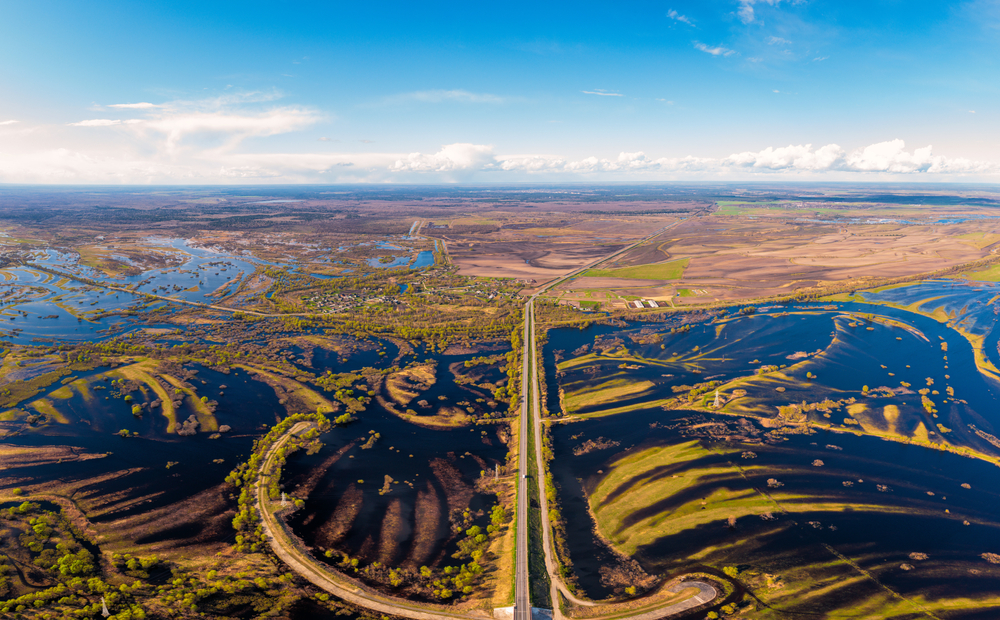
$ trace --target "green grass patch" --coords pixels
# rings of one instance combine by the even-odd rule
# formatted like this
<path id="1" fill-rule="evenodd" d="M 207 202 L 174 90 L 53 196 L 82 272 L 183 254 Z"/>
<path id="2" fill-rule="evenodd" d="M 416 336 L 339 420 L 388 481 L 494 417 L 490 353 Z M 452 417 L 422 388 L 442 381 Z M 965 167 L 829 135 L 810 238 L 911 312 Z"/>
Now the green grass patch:
<path id="1" fill-rule="evenodd" d="M 584 273 L 583 277 L 603 277 L 625 279 L 662 280 L 681 279 L 690 259 L 684 258 L 663 263 L 659 263 L 614 269 L 591 269 Z"/>
<path id="2" fill-rule="evenodd" d="M 966 241 L 978 249 L 983 249 L 988 246 L 1000 241 L 1000 235 L 993 233 L 975 232 L 958 235 L 955 237 Z"/>
<path id="3" fill-rule="evenodd" d="M 653 383 L 649 381 L 631 381 L 627 379 L 615 379 L 604 383 L 578 390 L 566 391 L 565 404 L 568 412 L 573 413 L 585 408 L 590 408 L 636 396 L 646 392 L 654 387 Z"/>
<path id="4" fill-rule="evenodd" d="M 967 274 L 962 274 L 962 277 L 972 280 L 981 281 L 1000 282 L 1000 264 L 990 266 L 990 267 L 984 270 Z"/>
<path id="5" fill-rule="evenodd" d="M 917 282 L 903 282 L 901 283 L 891 284 L 884 286 L 879 287 L 872 289 L 868 289 L 864 292 L 879 293 L 890 290 L 912 286 L 919 283 Z"/>
<path id="6" fill-rule="evenodd" d="M 601 531 L 610 537 L 614 545 L 628 554 L 634 554 L 639 546 L 649 543 L 661 536 L 674 534 L 714 522 L 723 522 L 731 514 L 741 515 L 766 512 L 775 509 L 774 504 L 758 493 L 742 489 L 732 491 L 722 483 L 710 491 L 706 490 L 706 509 L 702 509 L 701 496 L 671 511 L 654 514 L 634 524 L 628 520 L 631 515 L 654 504 L 662 498 L 677 495 L 689 488 L 699 488 L 701 479 L 730 478 L 740 477 L 736 470 L 723 464 L 686 470 L 681 477 L 665 477 L 653 475 L 657 471 L 686 463 L 695 463 L 713 455 L 697 441 L 691 441 L 675 445 L 653 448 L 625 456 L 616 462 L 608 475 L 601 481 L 592 494 L 591 501 Z"/>

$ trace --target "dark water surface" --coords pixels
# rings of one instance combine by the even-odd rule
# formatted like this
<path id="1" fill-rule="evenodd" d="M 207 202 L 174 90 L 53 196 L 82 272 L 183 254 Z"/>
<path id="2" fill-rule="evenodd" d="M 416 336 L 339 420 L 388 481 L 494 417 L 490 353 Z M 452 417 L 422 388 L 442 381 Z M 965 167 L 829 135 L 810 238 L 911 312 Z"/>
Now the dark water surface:
<path id="1" fill-rule="evenodd" d="M 474 490 L 483 470 L 492 474 L 495 467 L 506 464 L 507 448 L 497 433 L 498 425 L 490 423 L 443 430 L 423 427 L 400 419 L 373 401 L 353 424 L 332 430 L 323 437 L 325 447 L 316 455 L 297 453 L 290 458 L 283 477 L 291 494 L 306 494 L 306 507 L 293 515 L 289 522 L 294 532 L 310 545 L 319 559 L 325 559 L 321 552 L 330 548 L 365 561 L 412 567 L 458 565 L 464 561 L 452 559 L 458 539 L 451 524 L 463 510 L 488 512 L 496 498 Z M 479 387 L 456 384 L 448 366 L 462 362 L 476 355 L 437 355 L 437 382 L 414 399 L 453 406 L 462 401 L 470 404 L 479 416 L 505 409 L 505 405 L 488 406 L 493 395 Z M 373 431 L 381 436 L 370 449 L 361 449 Z M 379 495 L 387 474 L 394 480 L 389 493 Z M 482 526 L 489 525 L 485 515 L 474 522 Z M 341 558 L 337 552 L 329 562 L 334 563 Z M 427 352 L 418 352 L 422 360 Z"/>
<path id="2" fill-rule="evenodd" d="M 94 398 L 88 402 L 78 393 L 68 400 L 54 400 L 54 404 L 69 420 L 69 424 L 52 424 L 3 438 L 5 444 L 19 446 L 68 446 L 75 454 L 106 454 L 101 458 L 19 467 L 11 472 L 36 484 L 48 482 L 71 483 L 88 481 L 79 492 L 102 502 L 110 502 L 111 510 L 92 519 L 101 522 L 143 513 L 179 502 L 220 484 L 231 470 L 249 455 L 255 438 L 261 434 L 263 424 L 272 425 L 284 416 L 284 410 L 270 386 L 252 380 L 245 371 L 237 370 L 227 374 L 196 366 L 198 373 L 191 381 L 199 392 L 219 402 L 215 415 L 220 426 L 227 425 L 233 430 L 214 440 L 205 431 L 187 437 L 166 433 L 166 419 L 157 411 L 147 411 L 139 419 L 131 414 L 131 405 L 103 390 L 93 390 Z M 195 412 L 185 398 L 177 413 L 179 423 Z M 140 436 L 123 438 L 115 434 L 122 429 L 138 432 Z M 128 505 L 140 497 L 149 497 L 144 502 Z M 142 402 L 141 393 L 133 392 L 136 402 Z M 177 463 L 168 469 L 167 462 Z"/>
<path id="3" fill-rule="evenodd" d="M 909 433 L 918 422 L 933 431 L 939 423 L 951 428 L 946 440 L 994 455 L 1000 450 L 969 430 L 969 423 L 995 435 L 1000 424 L 1000 385 L 977 370 L 970 342 L 948 325 L 901 309 L 858 303 L 778 305 L 720 323 L 702 322 L 670 334 L 680 323 L 633 323 L 624 327 L 598 326 L 550 331 L 544 354 L 548 409 L 558 415 L 562 409 L 559 387 L 584 385 L 621 372 L 621 361 L 606 356 L 559 373 L 556 362 L 584 355 L 616 338 L 639 362 L 625 373 L 630 379 L 652 382 L 653 388 L 642 394 L 584 408 L 576 413 L 600 413 L 603 408 L 636 405 L 634 411 L 553 426 L 554 456 L 552 467 L 567 528 L 569 550 L 580 586 L 594 599 L 609 596 L 614 590 L 601 579 L 600 569 L 614 560 L 606 542 L 595 534 L 587 497 L 614 468 L 614 461 L 639 450 L 691 441 L 685 417 L 734 423 L 738 417 L 642 408 L 642 402 L 674 395 L 671 387 L 747 376 L 762 365 L 785 366 L 789 392 L 751 393 L 774 416 L 782 403 L 862 396 L 862 385 L 897 387 L 892 398 L 864 401 L 879 410 L 887 403 L 901 407 L 900 432 Z M 767 478 L 777 478 L 804 503 L 848 505 L 847 510 L 776 512 L 775 522 L 742 517 L 736 530 L 715 523 L 664 535 L 640 547 L 634 557 L 648 573 L 663 575 L 700 566 L 742 565 L 777 575 L 837 563 L 836 550 L 901 595 L 929 598 L 983 597 L 995 594 L 1000 571 L 980 556 L 1000 550 L 1000 469 L 989 463 L 919 446 L 822 429 L 810 435 L 792 435 L 769 445 L 721 444 L 758 454 L 745 477 L 725 477 L 714 482 L 732 491 L 767 489 Z M 993 306 L 1000 287 L 979 283 L 972 285 L 943 281 L 865 295 L 905 305 L 924 300 L 922 311 L 943 307 L 957 326 L 985 338 L 986 356 L 995 360 L 998 331 Z M 657 514 L 668 520 L 671 511 L 716 490 L 710 482 L 635 510 L 635 523 Z M 832 597 L 816 596 L 809 611 L 822 614 L 841 607 L 853 596 L 860 602 L 881 592 L 873 580 L 864 580 Z M 928 377 L 942 394 L 931 396 L 940 412 L 936 418 L 923 410 L 916 389 L 926 387 Z M 687 467 L 731 467 L 734 456 L 713 452 Z M 572 451 L 584 441 L 602 438 L 620 443 L 614 447 L 577 456 Z M 861 319 L 869 313 L 892 317 L 921 332 Z M 819 423 L 838 423 L 847 413 L 841 408 L 831 419 L 816 418 Z M 963 402 L 947 402 L 944 393 L 948 385 Z M 850 568 L 836 579 L 855 579 L 859 573 Z M 908 560 L 913 552 L 927 553 L 929 560 Z M 948 617 L 996 617 L 965 612 Z M 710 448 L 716 440 L 702 436 L 701 443 Z M 915 570 L 901 570 L 903 562 L 915 565 Z M 824 467 L 811 467 L 815 458 L 824 461 Z M 902 381 L 914 387 L 898 391 Z"/>
<path id="4" fill-rule="evenodd" d="M 795 435 L 776 445 L 747 445 L 758 457 L 738 465 L 752 466 L 745 480 L 727 478 L 724 485 L 732 491 L 766 489 L 769 477 L 782 481 L 785 491 L 801 493 L 804 501 L 847 502 L 858 506 L 849 511 L 777 513 L 777 523 L 743 517 L 735 533 L 722 523 L 688 529 L 641 547 L 635 558 L 651 574 L 663 574 L 715 560 L 730 565 L 744 564 L 780 573 L 781 564 L 830 562 L 836 559 L 821 546 L 826 543 L 878 576 L 881 582 L 903 593 L 928 593 L 928 578 L 955 594 L 974 596 L 993 592 L 1000 572 L 981 559 L 980 554 L 1000 548 L 1000 468 L 985 462 L 917 446 L 821 430 L 814 435 Z M 613 468 L 614 461 L 630 452 L 689 441 L 678 429 L 661 428 L 693 413 L 655 410 L 629 413 L 553 427 L 555 455 L 552 465 L 567 525 L 569 548 L 581 586 L 593 597 L 607 596 L 611 591 L 600 583 L 599 569 L 609 554 L 604 542 L 595 536 L 586 497 Z M 712 492 L 712 486 L 692 488 L 690 496 L 664 498 L 648 514 L 669 513 L 672 508 Z M 572 447 L 601 436 L 621 442 L 615 448 L 574 457 Z M 913 551 L 929 554 L 930 560 L 919 564 L 920 570 L 906 572 L 898 568 Z M 715 454 L 697 463 L 698 467 L 728 467 L 735 456 Z M 726 552 L 726 546 L 751 538 L 755 543 Z M 712 548 L 720 550 L 699 561 L 686 559 Z M 775 524 L 797 523 L 774 534 Z M 810 466 L 815 458 L 826 463 L 822 468 Z M 970 567 L 983 571 L 978 576 L 968 573 Z M 731 421 L 727 415 L 708 418 Z M 972 489 L 961 488 L 961 483 L 971 483 Z M 880 483 L 892 490 L 879 492 Z M 855 484 L 845 489 L 844 480 Z"/>

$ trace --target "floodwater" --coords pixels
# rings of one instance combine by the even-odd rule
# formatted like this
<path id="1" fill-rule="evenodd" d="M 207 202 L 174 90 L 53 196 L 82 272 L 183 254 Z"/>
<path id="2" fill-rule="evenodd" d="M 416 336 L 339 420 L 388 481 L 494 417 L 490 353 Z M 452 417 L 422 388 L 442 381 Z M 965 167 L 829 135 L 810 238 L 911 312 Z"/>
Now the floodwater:
<path id="1" fill-rule="evenodd" d="M 322 552 L 329 548 L 337 551 L 329 562 L 336 564 L 342 551 L 366 564 L 374 561 L 412 567 L 458 565 L 469 560 L 452 559 L 458 537 L 449 524 L 464 508 L 485 513 L 471 522 L 486 527 L 494 497 L 475 490 L 475 483 L 484 471 L 491 476 L 497 466 L 503 468 L 508 450 L 497 433 L 500 425 L 490 423 L 442 430 L 422 427 L 400 419 L 373 401 L 353 424 L 333 429 L 322 438 L 326 446 L 316 455 L 297 453 L 290 458 L 285 471 L 286 488 L 293 496 L 305 496 L 307 506 L 293 514 L 289 522 L 292 530 L 304 540 L 319 560 L 326 560 Z M 476 409 L 476 415 L 504 409 L 502 403 L 490 409 L 487 401 L 493 397 L 480 387 L 457 385 L 447 367 L 475 356 L 471 355 L 437 355 L 437 382 L 416 398 L 451 406 L 463 401 Z M 375 432 L 380 436 L 369 449 L 361 448 Z M 387 476 L 391 477 L 389 493 L 380 494 Z M 420 359 L 432 357 L 425 352 L 417 352 Z"/>
<path id="2" fill-rule="evenodd" d="M 722 383 L 749 375 L 766 366 L 780 367 L 780 378 L 750 380 L 750 402 L 742 401 L 747 413 L 763 408 L 775 414 L 777 405 L 852 398 L 861 399 L 873 410 L 894 404 L 902 411 L 897 430 L 917 433 L 921 423 L 935 441 L 945 434 L 949 442 L 1000 456 L 1000 450 L 969 428 L 971 424 L 988 433 L 1000 435 L 1000 384 L 978 372 L 972 346 L 965 336 L 934 319 L 897 308 L 856 303 L 773 306 L 751 315 L 693 324 L 686 330 L 670 334 L 670 324 L 635 324 L 625 329 L 597 325 L 586 330 L 554 330 L 545 349 L 545 373 L 548 383 L 546 406 L 555 413 L 567 406 L 559 401 L 559 391 L 586 390 L 601 378 L 618 377 L 631 383 L 648 381 L 649 389 L 615 399 L 615 407 L 640 406 L 648 401 L 674 397 L 673 389 L 713 380 Z M 562 359 L 580 357 L 572 353 L 587 345 L 589 351 L 623 345 L 637 361 L 634 368 L 622 370 L 623 360 L 616 355 L 604 355 L 557 375 L 556 351 Z M 980 316 L 975 328 L 986 334 L 986 342 L 997 342 L 992 310 Z M 935 390 L 929 396 L 938 411 L 934 416 L 925 411 L 919 389 Z M 598 413 L 608 405 L 600 402 L 568 412 L 579 414 Z M 868 399 L 863 387 L 892 389 L 895 393 Z M 899 321 L 903 326 L 865 319 L 871 313 Z M 811 413 L 809 418 L 819 423 L 839 422 L 845 414 L 831 420 Z M 938 423 L 951 430 L 938 431 Z M 662 340 L 649 337 L 656 332 Z M 774 391 L 780 383 L 784 391 Z"/>
<path id="3" fill-rule="evenodd" d="M 579 585 L 590 597 L 603 598 L 616 593 L 599 569 L 616 561 L 603 539 L 596 536 L 587 497 L 614 469 L 615 460 L 638 451 L 692 440 L 684 419 L 694 415 L 725 422 L 777 416 L 780 407 L 830 400 L 857 403 L 849 414 L 847 406 L 802 411 L 814 425 L 833 426 L 807 435 L 790 435 L 773 444 L 730 445 L 757 453 L 749 475 L 721 478 L 682 497 L 665 497 L 649 507 L 637 506 L 636 520 L 658 514 L 669 524 L 671 510 L 720 489 L 766 489 L 768 477 L 778 478 L 806 502 L 812 497 L 856 506 L 846 511 L 776 513 L 777 521 L 741 519 L 735 532 L 722 523 L 665 535 L 639 547 L 634 557 L 648 573 L 661 575 L 705 565 L 718 569 L 725 565 L 744 565 L 779 575 L 837 560 L 823 545 L 828 545 L 904 596 L 979 597 L 994 593 L 999 571 L 979 556 L 1000 548 L 1000 469 L 991 464 L 922 446 L 850 434 L 858 427 L 910 437 L 926 431 L 926 440 L 967 447 L 999 457 L 1000 450 L 980 434 L 1000 435 L 1000 384 L 977 370 L 972 345 L 958 330 L 984 338 L 984 352 L 991 361 L 997 358 L 996 284 L 941 281 L 862 295 L 867 299 L 917 306 L 922 312 L 938 313 L 947 323 L 898 308 L 860 303 L 794 304 L 759 308 L 755 314 L 733 315 L 681 327 L 681 316 L 667 322 L 552 330 L 544 350 L 547 409 L 557 415 L 571 405 L 576 415 L 593 415 L 614 407 L 633 410 L 554 426 L 554 473 L 568 533 L 568 545 Z M 768 366 L 778 370 L 742 383 L 748 394 L 726 405 L 729 416 L 665 410 L 648 404 L 707 381 L 727 382 Z M 645 390 L 604 403 L 570 398 L 609 380 L 649 384 Z M 829 610 L 879 594 L 872 580 L 836 595 L 817 595 L 810 610 Z M 586 439 L 619 442 L 613 447 L 575 456 L 573 450 Z M 726 466 L 734 457 L 719 454 L 691 467 Z M 898 407 L 899 415 L 889 424 L 881 413 L 887 404 Z M 927 553 L 931 560 L 917 562 L 906 559 L 911 552 Z M 933 414 L 922 405 L 920 388 L 935 406 Z M 575 365 L 557 364 L 602 352 Z M 809 466 L 815 458 L 826 462 L 823 468 Z M 898 568 L 907 561 L 918 568 L 909 571 Z M 878 396 L 863 391 L 885 387 Z M 852 570 L 837 579 L 858 577 Z M 715 440 L 701 436 L 707 448 Z M 684 475 L 684 467 L 668 473 Z M 613 540 L 617 532 L 601 532 Z"/>
<path id="4" fill-rule="evenodd" d="M 5 339 L 18 344 L 30 344 L 37 339 L 77 341 L 98 341 L 108 337 L 109 333 L 118 334 L 145 326 L 119 316 L 100 316 L 96 313 L 126 310 L 145 301 L 133 294 L 90 286 L 30 268 L 10 268 L 0 270 L 0 277 L 7 279 L 0 282 L 0 290 L 6 293 L 0 302 L 0 331 Z M 156 309 L 167 303 L 152 304 L 148 309 Z"/>
<path id="5" fill-rule="evenodd" d="M 389 269 L 409 266 L 409 268 L 415 270 L 433 266 L 435 263 L 434 253 L 431 251 L 420 251 L 414 256 L 401 256 L 396 258 L 390 262 L 381 262 L 381 258 L 370 258 L 367 262 L 370 267 Z"/>
<path id="6" fill-rule="evenodd" d="M 434 252 L 430 251 L 420 251 L 410 266 L 411 269 L 420 269 L 432 266 L 435 264 Z"/>
<path id="7" fill-rule="evenodd" d="M 50 398 L 57 410 L 68 418 L 67 424 L 54 423 L 3 438 L 6 445 L 35 447 L 68 446 L 74 454 L 101 455 L 105 457 L 15 468 L 16 475 L 37 484 L 47 482 L 84 483 L 83 492 L 88 499 L 105 505 L 105 512 L 92 520 L 100 522 L 141 514 L 185 500 L 220 484 L 229 472 L 249 456 L 254 439 L 263 433 L 262 424 L 272 425 L 284 417 L 284 409 L 271 388 L 250 378 L 244 370 L 233 370 L 229 375 L 195 365 L 196 375 L 191 381 L 198 393 L 218 402 L 215 417 L 219 425 L 229 425 L 232 430 L 213 440 L 205 431 L 192 436 L 168 435 L 166 419 L 156 410 L 146 410 L 139 419 L 131 414 L 131 403 L 110 395 L 109 384 L 96 376 L 109 369 L 97 369 L 89 375 L 91 399 L 75 391 L 71 399 Z M 188 523 L 183 531 L 159 533 L 160 538 L 198 536 L 202 526 Z M 177 412 L 179 423 L 194 413 L 187 396 Z M 121 428 L 140 433 L 138 437 L 122 438 L 116 434 Z M 137 404 L 153 398 L 138 391 L 131 393 Z M 227 540 L 232 531 L 223 530 L 213 534 Z M 57 384 L 40 397 L 45 397 L 61 385 Z"/>
<path id="8" fill-rule="evenodd" d="M 789 493 L 800 493 L 803 501 L 853 503 L 858 508 L 844 511 L 782 513 L 775 509 L 775 522 L 752 517 L 740 518 L 735 532 L 722 523 L 686 529 L 641 547 L 634 557 L 650 574 L 668 574 L 701 566 L 744 565 L 779 575 L 795 567 L 837 560 L 823 545 L 828 545 L 874 574 L 882 583 L 905 595 L 925 594 L 931 578 L 940 594 L 974 597 L 993 593 L 1000 571 L 979 556 L 1000 547 L 1000 522 L 995 515 L 1000 502 L 1000 469 L 985 462 L 916 446 L 822 430 L 812 435 L 794 435 L 775 445 L 743 445 L 757 455 L 752 461 L 741 461 L 740 456 L 718 454 L 696 463 L 697 467 L 730 467 L 733 461 L 744 467 L 746 478 L 735 475 L 689 489 L 680 497 L 666 497 L 640 514 L 644 517 L 658 513 L 666 517 L 680 505 L 708 496 L 721 485 L 731 491 L 767 489 L 768 478 L 778 479 Z M 557 426 L 553 430 L 555 456 L 552 465 L 567 526 L 570 553 L 581 588 L 594 599 L 611 595 L 611 589 L 601 583 L 600 568 L 612 559 L 605 542 L 595 536 L 586 497 L 613 468 L 617 458 L 649 448 L 691 441 L 677 429 L 667 428 L 691 412 L 651 410 Z M 616 448 L 575 456 L 571 448 L 599 436 L 621 442 Z M 907 558 L 913 552 L 928 554 L 929 561 L 915 562 Z M 918 570 L 906 571 L 898 567 L 905 562 L 918 565 Z M 810 465 L 816 458 L 824 462 L 823 468 Z M 664 474 L 686 474 L 679 467 Z M 726 415 L 706 418 L 732 421 Z M 827 601 L 831 609 L 844 602 Z M 971 490 L 959 485 L 971 482 Z"/>

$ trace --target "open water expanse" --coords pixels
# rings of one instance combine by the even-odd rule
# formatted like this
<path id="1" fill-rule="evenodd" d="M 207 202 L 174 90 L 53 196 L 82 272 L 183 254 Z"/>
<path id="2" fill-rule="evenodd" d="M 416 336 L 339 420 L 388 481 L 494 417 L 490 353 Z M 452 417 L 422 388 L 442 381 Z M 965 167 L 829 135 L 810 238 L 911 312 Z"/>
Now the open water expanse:
<path id="1" fill-rule="evenodd" d="M 864 294 L 865 299 L 910 307 L 848 303 L 791 304 L 758 309 L 755 314 L 707 317 L 683 327 L 680 321 L 552 330 L 544 350 L 548 411 L 572 416 L 552 428 L 554 459 L 551 464 L 567 529 L 567 545 L 579 587 L 591 597 L 602 598 L 615 594 L 614 580 L 601 572 L 617 561 L 613 546 L 640 544 L 629 551 L 648 574 L 665 576 L 687 570 L 729 565 L 819 583 L 835 574 L 839 554 L 871 575 L 844 589 L 814 595 L 796 611 L 826 612 L 877 594 L 881 583 L 904 596 L 942 598 L 995 596 L 998 568 L 982 556 L 1000 551 L 1000 469 L 992 463 L 934 449 L 941 442 L 996 458 L 1000 449 L 989 440 L 1000 426 L 1000 383 L 977 369 L 973 348 L 981 342 L 984 359 L 997 360 L 996 284 L 937 282 Z M 713 506 L 713 494 L 766 500 L 768 492 L 777 502 L 727 526 L 725 513 L 718 522 L 684 522 L 683 514 Z M 719 381 L 726 415 L 662 408 L 660 403 L 704 381 Z M 621 466 L 662 449 L 679 449 L 693 441 L 698 458 L 669 462 L 634 476 Z M 659 496 L 643 493 L 665 477 L 691 477 L 692 483 L 676 494 Z M 598 391 L 621 384 L 648 386 L 641 391 L 602 402 Z M 779 433 L 771 419 L 804 422 Z M 837 579 L 851 579 L 862 574 L 850 568 Z M 736 387 L 746 391 L 740 398 L 731 394 Z M 862 431 L 886 436 L 855 436 Z M 965 614 L 961 618 L 993 616 Z"/>
<path id="2" fill-rule="evenodd" d="M 235 370 L 227 374 L 196 366 L 197 374 L 190 381 L 201 394 L 209 395 L 220 404 L 214 414 L 219 425 L 229 425 L 232 430 L 212 440 L 209 432 L 186 436 L 166 432 L 167 423 L 157 411 L 150 411 L 137 418 L 131 414 L 131 405 L 120 398 L 105 397 L 106 390 L 93 390 L 90 399 L 77 392 L 69 399 L 51 399 L 66 421 L 4 437 L 4 444 L 38 448 L 54 447 L 67 453 L 66 461 L 16 468 L 16 474 L 37 483 L 83 484 L 77 498 L 102 504 L 100 515 L 92 518 L 95 523 L 146 513 L 188 499 L 218 485 L 235 466 L 249 455 L 254 439 L 262 433 L 262 424 L 272 425 L 282 417 L 284 409 L 271 388 L 250 378 L 245 371 Z M 156 536 L 160 539 L 199 537 L 201 525 L 186 522 L 183 531 L 167 528 Z M 195 412 L 186 396 L 176 412 L 181 421 Z M 121 428 L 136 432 L 138 436 L 125 438 L 115 435 Z M 99 368 L 80 378 L 91 379 L 108 370 Z M 224 530 L 210 535 L 230 539 L 231 533 Z M 98 379 L 90 385 L 108 385 Z M 77 455 L 85 455 L 84 460 L 74 460 Z"/>
<path id="3" fill-rule="evenodd" d="M 349 426 L 335 428 L 321 438 L 326 446 L 316 454 L 297 453 L 290 458 L 285 470 L 286 489 L 294 496 L 306 498 L 306 505 L 289 519 L 292 530 L 313 548 L 316 556 L 336 565 L 343 552 L 366 563 L 377 561 L 387 565 L 411 567 L 459 565 L 468 561 L 451 558 L 461 534 L 454 526 L 463 521 L 463 513 L 470 512 L 467 523 L 484 527 L 489 524 L 488 512 L 497 499 L 477 486 L 477 480 L 494 477 L 497 468 L 505 468 L 507 448 L 498 432 L 507 425 L 491 423 L 452 428 L 429 428 L 405 421 L 374 402 Z M 489 408 L 490 393 L 478 387 L 456 383 L 449 367 L 475 357 L 471 354 L 451 355 L 421 353 L 417 357 L 436 361 L 436 383 L 416 397 L 432 403 L 454 404 L 462 401 L 476 409 L 476 415 L 498 411 L 502 404 Z M 331 559 L 324 556 L 327 549 L 336 550 Z M 364 447 L 377 433 L 377 439 Z"/>
<path id="4" fill-rule="evenodd" d="M 177 307 L 166 302 L 148 301 L 142 294 L 152 294 L 195 303 L 213 305 L 236 293 L 238 288 L 260 267 L 273 266 L 288 268 L 294 273 L 302 272 L 302 265 L 267 261 L 246 253 L 233 254 L 216 248 L 204 248 L 193 245 L 186 239 L 151 237 L 147 241 L 151 249 L 173 260 L 173 266 L 145 270 L 138 274 L 113 277 L 79 263 L 79 255 L 50 249 L 34 252 L 33 265 L 92 281 L 129 290 L 114 290 L 63 277 L 29 266 L 0 269 L 0 332 L 6 340 L 19 344 L 31 344 L 48 340 L 97 341 L 144 327 L 160 327 L 108 314 L 135 309 L 171 311 Z M 371 268 L 384 269 L 404 267 L 422 269 L 435 265 L 434 252 L 421 251 L 385 262 L 373 258 L 366 262 Z M 378 248 L 399 250 L 403 248 L 387 243 L 377 243 Z M 319 280 L 340 277 L 316 273 L 311 275 Z M 134 264 L 126 256 L 117 256 L 125 264 Z"/>

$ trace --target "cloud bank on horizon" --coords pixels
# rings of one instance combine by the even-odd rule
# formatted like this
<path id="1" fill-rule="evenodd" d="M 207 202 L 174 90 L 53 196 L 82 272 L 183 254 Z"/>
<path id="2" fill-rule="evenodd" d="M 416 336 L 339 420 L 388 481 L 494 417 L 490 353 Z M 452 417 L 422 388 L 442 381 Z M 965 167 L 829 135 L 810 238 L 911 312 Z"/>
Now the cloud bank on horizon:
<path id="1" fill-rule="evenodd" d="M 7 88 L 0 100 L 0 183 L 323 183 L 730 180 L 762 178 L 800 180 L 1000 181 L 1000 155 L 995 155 L 1000 122 L 1000 104 L 991 89 L 992 58 L 999 54 L 1000 0 L 972 0 L 942 8 L 930 0 L 915 0 L 904 16 L 890 6 L 856 0 L 677 0 L 610 6 L 587 0 L 572 14 L 532 3 L 533 21 L 520 20 L 515 6 L 502 13 L 448 2 L 430 12 L 401 2 L 390 11 L 361 6 L 332 8 L 308 3 L 276 13 L 250 3 L 237 19 L 219 21 L 204 12 L 138 7 L 100 39 L 84 36 L 114 4 L 96 0 L 88 11 L 69 1 L 55 14 L 27 2 L 11 3 L 10 18 L 0 25 L 0 52 L 30 51 L 0 71 Z M 332 16 L 354 28 L 352 37 L 331 38 L 321 24 Z"/>

